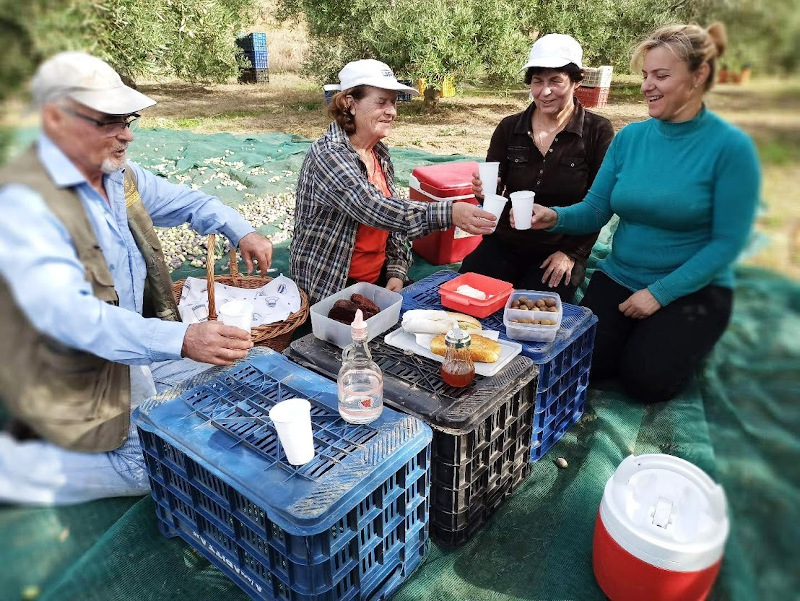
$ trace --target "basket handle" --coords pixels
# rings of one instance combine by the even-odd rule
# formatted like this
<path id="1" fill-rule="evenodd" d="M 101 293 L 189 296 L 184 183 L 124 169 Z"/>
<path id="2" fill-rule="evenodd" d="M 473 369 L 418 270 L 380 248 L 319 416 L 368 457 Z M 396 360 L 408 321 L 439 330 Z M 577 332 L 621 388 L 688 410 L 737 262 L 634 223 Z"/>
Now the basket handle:
<path id="1" fill-rule="evenodd" d="M 206 271 L 209 320 L 215 320 L 217 317 L 215 305 L 214 273 L 215 269 L 215 258 L 216 238 L 215 234 L 209 234 L 207 242 L 207 252 Z M 229 261 L 230 273 L 234 281 L 235 286 L 240 275 L 238 268 L 238 262 L 235 248 L 231 246 L 229 254 Z"/>

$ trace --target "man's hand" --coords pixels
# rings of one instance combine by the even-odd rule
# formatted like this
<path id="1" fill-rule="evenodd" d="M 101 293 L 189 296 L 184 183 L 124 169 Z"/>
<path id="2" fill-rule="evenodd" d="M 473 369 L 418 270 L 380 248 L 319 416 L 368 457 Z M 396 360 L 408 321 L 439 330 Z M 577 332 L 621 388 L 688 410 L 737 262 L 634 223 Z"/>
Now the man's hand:
<path id="1" fill-rule="evenodd" d="M 576 260 L 572 258 L 559 250 L 552 254 L 542 263 L 540 267 L 546 270 L 541 281 L 552 288 L 558 286 L 563 278 L 565 286 L 569 284 L 571 279 L 571 272 Z"/>
<path id="2" fill-rule="evenodd" d="M 660 304 L 648 289 L 641 289 L 630 296 L 624 302 L 619 305 L 619 309 L 626 317 L 637 319 L 643 319 L 651 315 L 661 308 Z"/>
<path id="3" fill-rule="evenodd" d="M 390 291 L 399 292 L 403 289 L 403 280 L 393 277 L 389 278 L 385 287 Z"/>
<path id="4" fill-rule="evenodd" d="M 257 232 L 251 232 L 240 239 L 239 244 L 239 250 L 246 265 L 248 274 L 252 274 L 254 269 L 254 259 L 257 263 L 262 276 L 266 276 L 267 270 L 270 266 L 272 260 L 273 248 L 271 241 Z"/>
<path id="5" fill-rule="evenodd" d="M 182 357 L 186 357 L 196 361 L 216 365 L 231 365 L 237 360 L 245 357 L 249 349 L 253 347 L 249 333 L 239 328 L 228 326 L 216 321 L 208 321 L 189 325 L 183 340 Z"/>
<path id="6" fill-rule="evenodd" d="M 471 234 L 487 235 L 492 233 L 496 225 L 496 219 L 494 215 L 484 210 L 479 207 L 466 202 L 454 202 L 452 205 L 452 220 L 454 225 Z"/>

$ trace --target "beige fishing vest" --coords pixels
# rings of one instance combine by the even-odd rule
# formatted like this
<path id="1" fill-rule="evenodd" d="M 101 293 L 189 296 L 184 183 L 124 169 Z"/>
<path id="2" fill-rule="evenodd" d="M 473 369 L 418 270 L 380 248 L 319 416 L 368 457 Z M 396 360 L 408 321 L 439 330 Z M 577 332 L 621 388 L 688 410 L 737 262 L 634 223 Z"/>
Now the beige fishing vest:
<path id="1" fill-rule="evenodd" d="M 130 371 L 127 365 L 106 360 L 90 353 L 70 348 L 34 328 L 16 304 L 6 282 L 0 278 L 0 397 L 12 415 L 45 439 L 65 449 L 88 452 L 103 452 L 118 448 L 127 438 L 130 422 Z M 117 306 L 119 301 L 108 266 L 78 194 L 73 188 L 57 188 L 39 160 L 36 150 L 33 146 L 20 157 L 0 170 L 0 187 L 9 184 L 25 185 L 36 191 L 67 229 L 94 295 L 101 300 Z M 179 317 L 172 291 L 172 284 L 152 221 L 141 200 L 133 170 L 129 167 L 125 173 L 125 194 L 129 227 L 147 265 L 146 278 L 143 316 L 179 321 Z M 17 250 L 22 256 L 28 249 L 21 248 Z"/>

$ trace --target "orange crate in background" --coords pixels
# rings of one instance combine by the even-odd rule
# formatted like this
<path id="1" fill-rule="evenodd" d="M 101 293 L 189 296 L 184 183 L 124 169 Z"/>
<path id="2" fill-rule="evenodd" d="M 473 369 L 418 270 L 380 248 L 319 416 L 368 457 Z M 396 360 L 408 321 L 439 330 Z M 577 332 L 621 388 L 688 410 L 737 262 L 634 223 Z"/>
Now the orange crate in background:
<path id="1" fill-rule="evenodd" d="M 609 94 L 609 87 L 586 87 L 580 86 L 575 90 L 574 95 L 581 103 L 585 108 L 602 107 L 607 105 Z"/>

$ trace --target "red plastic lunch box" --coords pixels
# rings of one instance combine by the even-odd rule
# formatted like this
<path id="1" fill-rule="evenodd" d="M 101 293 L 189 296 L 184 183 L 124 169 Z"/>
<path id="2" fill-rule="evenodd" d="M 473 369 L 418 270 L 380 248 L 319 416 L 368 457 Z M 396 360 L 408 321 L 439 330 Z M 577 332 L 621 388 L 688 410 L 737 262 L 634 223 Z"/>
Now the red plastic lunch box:
<path id="1" fill-rule="evenodd" d="M 415 168 L 409 178 L 409 196 L 411 200 L 427 202 L 449 199 L 458 202 L 467 202 L 478 204 L 472 192 L 472 174 L 478 171 L 478 163 L 473 161 L 461 161 L 424 166 Z M 439 265 L 459 262 L 476 248 L 483 236 L 470 234 L 453 225 L 447 230 L 434 232 L 424 237 L 413 241 L 413 248 L 415 252 L 432 264 Z"/>
<path id="2" fill-rule="evenodd" d="M 688 461 L 664 454 L 645 454 L 626 458 L 607 482 L 596 520 L 593 545 L 593 569 L 598 583 L 605 594 L 613 601 L 701 601 L 706 599 L 718 574 L 729 529 L 724 491 L 708 475 Z"/>
<path id="3" fill-rule="evenodd" d="M 508 298 L 513 291 L 513 285 L 508 282 L 473 272 L 469 272 L 460 275 L 443 284 L 439 288 L 439 293 L 441 297 L 441 304 L 445 307 L 479 318 L 484 318 L 504 307 Z M 485 293 L 487 298 L 483 300 L 473 298 L 456 292 L 457 288 L 463 285 L 467 285 Z"/>

